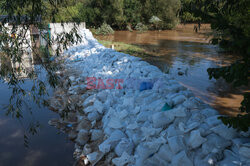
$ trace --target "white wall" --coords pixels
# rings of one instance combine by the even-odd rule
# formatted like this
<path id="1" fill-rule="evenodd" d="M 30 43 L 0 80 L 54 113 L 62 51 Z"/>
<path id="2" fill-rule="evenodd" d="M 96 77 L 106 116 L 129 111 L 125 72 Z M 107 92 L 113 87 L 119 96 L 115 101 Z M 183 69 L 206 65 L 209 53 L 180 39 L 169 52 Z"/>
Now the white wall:
<path id="1" fill-rule="evenodd" d="M 64 33 L 62 32 L 69 33 L 75 26 L 78 30 L 78 31 L 82 29 L 86 29 L 86 27 L 85 22 L 83 22 L 78 25 L 75 23 L 65 23 L 64 22 L 63 27 L 61 23 L 51 23 L 49 24 L 50 30 L 51 39 L 53 43 L 52 45 L 52 49 L 55 50 L 57 49 L 57 43 L 55 42 L 57 37 L 58 37 L 59 34 Z"/>

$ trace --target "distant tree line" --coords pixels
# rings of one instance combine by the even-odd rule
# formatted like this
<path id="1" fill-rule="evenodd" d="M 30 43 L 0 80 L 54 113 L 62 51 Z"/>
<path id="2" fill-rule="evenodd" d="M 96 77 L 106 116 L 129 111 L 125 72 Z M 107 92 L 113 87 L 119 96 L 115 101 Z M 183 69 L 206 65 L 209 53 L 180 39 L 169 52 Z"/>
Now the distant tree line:
<path id="1" fill-rule="evenodd" d="M 60 3 L 60 6 L 57 7 L 59 11 L 56 17 L 56 22 L 67 21 L 65 22 L 76 21 L 85 21 L 89 27 L 97 27 L 101 26 L 104 22 L 110 25 L 115 29 L 126 29 L 128 25 L 133 28 L 139 23 L 142 23 L 149 26 L 149 28 L 153 28 L 170 29 L 176 26 L 179 22 L 178 13 L 181 7 L 181 3 L 180 0 L 68 0 L 64 3 Z M 154 23 L 150 23 L 150 19 L 154 16 L 158 17 L 162 21 L 155 27 Z"/>

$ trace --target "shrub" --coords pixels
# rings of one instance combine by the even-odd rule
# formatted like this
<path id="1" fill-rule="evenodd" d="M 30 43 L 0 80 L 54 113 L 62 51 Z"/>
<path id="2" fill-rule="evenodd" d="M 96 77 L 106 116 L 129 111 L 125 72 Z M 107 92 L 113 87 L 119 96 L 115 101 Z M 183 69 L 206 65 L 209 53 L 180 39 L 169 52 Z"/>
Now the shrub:
<path id="1" fill-rule="evenodd" d="M 102 27 L 100 27 L 97 29 L 96 29 L 94 33 L 97 35 L 107 35 L 114 34 L 114 31 L 111 26 L 106 23 L 104 23 L 100 26 Z"/>
<path id="2" fill-rule="evenodd" d="M 127 25 L 126 29 L 127 27 L 127 31 L 128 30 L 131 32 L 133 32 L 133 28 L 132 30 L 131 25 Z"/>
<path id="3" fill-rule="evenodd" d="M 160 22 L 162 20 L 160 19 L 156 16 L 152 16 L 150 20 L 148 21 L 152 24 L 156 24 Z"/>
<path id="4" fill-rule="evenodd" d="M 148 27 L 142 23 L 138 23 L 135 28 L 137 31 L 144 32 L 148 30 Z"/>
<path id="5" fill-rule="evenodd" d="M 153 24 L 153 25 L 155 29 L 159 29 L 160 22 L 163 21 L 156 16 L 152 16 L 150 20 L 149 19 L 149 23 Z"/>

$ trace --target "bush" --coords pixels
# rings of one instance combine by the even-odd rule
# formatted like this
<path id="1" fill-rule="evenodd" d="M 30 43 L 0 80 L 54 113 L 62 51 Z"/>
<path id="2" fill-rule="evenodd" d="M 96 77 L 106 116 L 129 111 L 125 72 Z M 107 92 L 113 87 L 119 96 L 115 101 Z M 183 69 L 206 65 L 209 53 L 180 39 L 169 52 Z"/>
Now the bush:
<path id="1" fill-rule="evenodd" d="M 137 31 L 144 32 L 148 30 L 148 27 L 142 23 L 138 23 L 135 28 Z"/>
<path id="2" fill-rule="evenodd" d="M 201 21 L 201 17 L 195 17 L 193 13 L 185 12 L 184 12 L 181 17 L 181 20 L 184 22 L 194 22 Z"/>
<path id="3" fill-rule="evenodd" d="M 150 20 L 149 19 L 149 23 L 153 24 L 154 29 L 159 29 L 159 26 L 162 20 L 156 16 L 152 16 Z"/>
<path id="4" fill-rule="evenodd" d="M 114 31 L 111 26 L 106 23 L 104 23 L 100 26 L 102 27 L 100 27 L 93 32 L 97 35 L 107 35 L 114 34 Z"/>
<path id="5" fill-rule="evenodd" d="M 128 30 L 131 32 L 133 32 L 133 28 L 132 30 L 131 25 L 127 25 L 126 29 L 127 27 L 127 31 Z"/>

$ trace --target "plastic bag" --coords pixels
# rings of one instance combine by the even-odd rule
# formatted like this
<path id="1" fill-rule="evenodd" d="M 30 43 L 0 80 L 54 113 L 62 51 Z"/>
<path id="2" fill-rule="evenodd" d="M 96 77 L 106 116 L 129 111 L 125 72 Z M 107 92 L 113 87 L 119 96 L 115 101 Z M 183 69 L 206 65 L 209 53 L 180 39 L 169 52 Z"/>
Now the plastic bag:
<path id="1" fill-rule="evenodd" d="M 140 89 L 139 90 L 141 91 L 148 90 L 153 88 L 153 83 L 149 82 L 142 82 L 140 85 Z"/>

